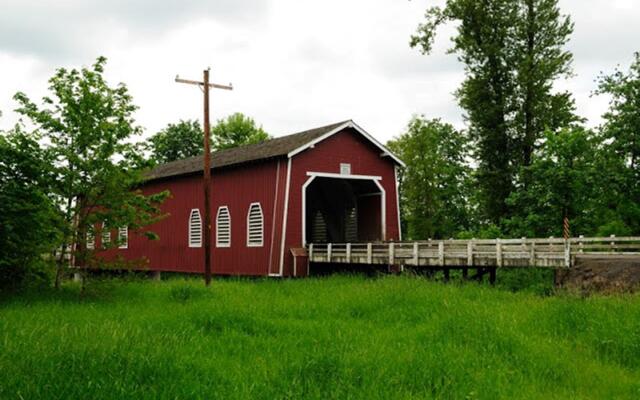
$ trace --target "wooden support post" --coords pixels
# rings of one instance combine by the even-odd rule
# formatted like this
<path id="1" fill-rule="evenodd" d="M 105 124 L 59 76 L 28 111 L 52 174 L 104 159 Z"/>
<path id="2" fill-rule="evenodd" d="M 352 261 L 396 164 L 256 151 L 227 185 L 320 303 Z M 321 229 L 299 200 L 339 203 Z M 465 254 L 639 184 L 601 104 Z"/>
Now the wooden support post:
<path id="1" fill-rule="evenodd" d="M 443 267 L 445 266 L 444 251 L 444 243 L 443 241 L 439 241 L 438 246 L 438 265 Z"/>
<path id="2" fill-rule="evenodd" d="M 496 239 L 496 263 L 498 267 L 502 267 L 503 266 L 502 251 L 502 244 L 500 238 Z"/>
<path id="3" fill-rule="evenodd" d="M 446 268 L 443 269 L 444 277 L 445 282 L 449 282 L 450 278 L 450 269 Z"/>
<path id="4" fill-rule="evenodd" d="M 462 276 L 463 280 L 467 280 L 468 278 L 468 268 L 463 268 L 462 271 Z"/>
<path id="5" fill-rule="evenodd" d="M 472 266 L 473 264 L 473 254 L 474 244 L 473 240 L 469 240 L 467 244 L 467 266 Z"/>
<path id="6" fill-rule="evenodd" d="M 351 263 L 351 243 L 347 243 L 346 246 L 346 261 L 347 263 Z"/>
<path id="7" fill-rule="evenodd" d="M 154 271 L 152 274 L 152 280 L 157 281 L 161 281 L 161 272 L 159 271 Z"/>
<path id="8" fill-rule="evenodd" d="M 389 265 L 391 266 L 395 264 L 395 244 L 394 242 L 390 242 L 388 248 L 388 255 Z"/>
<path id="9" fill-rule="evenodd" d="M 413 243 L 413 262 L 415 266 L 419 266 L 419 245 L 417 241 Z"/>
<path id="10" fill-rule="evenodd" d="M 331 262 L 332 254 L 332 243 L 328 243 L 327 246 L 327 262 Z"/>
<path id="11" fill-rule="evenodd" d="M 313 260 L 314 246 L 312 242 L 310 245 L 309 243 L 309 255 L 308 260 L 311 261 Z"/>
<path id="12" fill-rule="evenodd" d="M 368 264 L 372 264 L 372 243 L 367 243 L 367 262 Z"/>
<path id="13" fill-rule="evenodd" d="M 497 268 L 493 267 L 494 268 L 490 268 L 489 273 L 489 281 L 491 285 L 495 285 L 496 279 L 496 274 Z"/>

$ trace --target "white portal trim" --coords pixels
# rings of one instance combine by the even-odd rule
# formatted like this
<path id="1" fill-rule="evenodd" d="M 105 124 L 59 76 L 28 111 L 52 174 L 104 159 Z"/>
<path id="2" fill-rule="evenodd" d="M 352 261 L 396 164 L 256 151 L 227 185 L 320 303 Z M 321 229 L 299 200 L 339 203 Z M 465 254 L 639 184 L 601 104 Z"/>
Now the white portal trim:
<path id="1" fill-rule="evenodd" d="M 379 142 L 372 136 L 354 122 L 350 120 L 319 137 L 295 149 L 288 153 L 288 157 L 290 158 L 303 151 L 309 148 L 313 148 L 318 143 L 347 128 L 352 128 L 363 136 L 382 151 L 382 156 L 387 156 L 391 158 L 396 162 L 403 167 L 406 167 L 406 164 L 396 156 L 387 148 Z"/>
<path id="2" fill-rule="evenodd" d="M 398 228 L 398 240 L 402 242 L 402 232 L 401 219 L 400 212 L 399 191 L 399 184 L 397 170 L 398 170 L 397 166 L 394 166 L 395 192 L 396 190 L 396 208 L 397 212 Z"/>
<path id="3" fill-rule="evenodd" d="M 351 179 L 374 180 L 380 180 L 383 178 L 380 176 L 365 175 L 345 174 L 334 173 L 316 172 L 307 172 L 307 176 L 314 177 L 336 178 L 341 179 Z"/>
<path id="4" fill-rule="evenodd" d="M 326 173 L 306 172 L 309 177 L 302 187 L 302 192 L 301 196 L 302 200 L 302 208 L 301 206 L 302 214 L 302 247 L 307 246 L 306 237 L 306 194 L 308 186 L 318 177 L 325 177 L 337 179 L 361 179 L 373 181 L 379 189 L 381 193 L 374 193 L 369 195 L 380 195 L 381 199 L 381 236 L 383 241 L 386 240 L 386 191 L 380 182 L 381 177 L 376 176 L 354 175 L 328 174 Z"/>
<path id="5" fill-rule="evenodd" d="M 284 210 L 283 215 L 281 245 L 280 265 L 279 272 L 279 276 L 283 276 L 284 262 L 285 245 L 286 237 L 287 221 L 288 213 L 288 206 L 290 189 L 291 169 L 291 158 L 288 159 L 286 184 L 285 195 Z"/>
<path id="6" fill-rule="evenodd" d="M 381 231 L 382 241 L 387 241 L 386 232 L 386 192 L 379 180 L 372 180 L 377 185 L 380 190 L 381 194 Z"/>
<path id="7" fill-rule="evenodd" d="M 309 178 L 305 182 L 302 187 L 302 208 L 301 206 L 302 214 L 302 247 L 306 246 L 307 242 L 306 241 L 306 198 L 307 188 L 315 179 L 319 175 L 311 175 L 310 176 L 308 172 Z"/>

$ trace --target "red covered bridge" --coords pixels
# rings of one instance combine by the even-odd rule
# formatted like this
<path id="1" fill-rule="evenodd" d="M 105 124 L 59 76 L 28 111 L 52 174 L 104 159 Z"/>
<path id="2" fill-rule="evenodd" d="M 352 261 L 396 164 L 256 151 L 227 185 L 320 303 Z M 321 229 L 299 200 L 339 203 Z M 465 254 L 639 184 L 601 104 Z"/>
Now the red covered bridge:
<path id="1" fill-rule="evenodd" d="M 404 164 L 386 148 L 355 123 L 349 120 L 255 144 L 212 153 L 212 183 L 211 198 L 212 222 L 211 248 L 213 273 L 230 275 L 279 276 L 304 276 L 308 273 L 306 265 L 295 265 L 292 250 L 311 242 L 362 242 L 400 240 L 397 169 Z M 169 189 L 172 195 L 163 205 L 163 210 L 170 215 L 150 228 L 161 237 L 157 242 L 123 229 L 117 231 L 120 236 L 128 235 L 127 241 L 117 249 L 106 250 L 104 256 L 110 258 L 119 255 L 129 260 L 147 258 L 149 270 L 199 273 L 203 272 L 203 238 L 202 157 L 195 157 L 160 165 L 151 172 L 143 188 L 146 194 Z"/>

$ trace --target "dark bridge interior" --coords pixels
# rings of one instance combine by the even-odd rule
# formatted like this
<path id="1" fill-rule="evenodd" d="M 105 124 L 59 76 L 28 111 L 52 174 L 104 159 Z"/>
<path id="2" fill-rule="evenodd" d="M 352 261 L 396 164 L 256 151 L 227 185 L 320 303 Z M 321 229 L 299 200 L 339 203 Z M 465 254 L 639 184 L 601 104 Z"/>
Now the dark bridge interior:
<path id="1" fill-rule="evenodd" d="M 381 204 L 381 192 L 377 185 L 370 180 L 316 177 L 306 189 L 306 243 L 321 243 L 330 242 L 337 243 L 352 242 L 367 242 L 380 240 L 382 227 Z"/>

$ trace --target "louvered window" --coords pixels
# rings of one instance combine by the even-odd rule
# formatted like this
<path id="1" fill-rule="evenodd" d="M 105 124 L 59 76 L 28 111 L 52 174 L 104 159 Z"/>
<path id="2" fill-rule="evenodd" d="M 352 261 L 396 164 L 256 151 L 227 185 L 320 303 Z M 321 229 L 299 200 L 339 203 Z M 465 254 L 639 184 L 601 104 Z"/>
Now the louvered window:
<path id="1" fill-rule="evenodd" d="M 231 220 L 229 210 L 227 206 L 222 206 L 218 208 L 216 220 L 216 247 L 230 247 L 231 241 Z"/>
<path id="2" fill-rule="evenodd" d="M 325 220 L 323 214 L 318 210 L 315 215 L 313 220 L 312 237 L 312 241 L 316 243 L 322 243 L 327 242 L 327 229 Z"/>
<path id="3" fill-rule="evenodd" d="M 128 227 L 120 227 L 118 230 L 118 247 L 121 249 L 127 249 L 128 247 Z"/>
<path id="4" fill-rule="evenodd" d="M 346 211 L 345 226 L 345 238 L 347 242 L 353 242 L 357 241 L 357 212 L 355 206 Z"/>
<path id="5" fill-rule="evenodd" d="M 95 248 L 95 238 L 94 233 L 88 230 L 86 234 L 86 249 L 90 250 L 94 250 Z"/>
<path id="6" fill-rule="evenodd" d="M 188 235 L 189 247 L 195 248 L 202 247 L 202 241 L 203 236 L 202 225 L 202 221 L 199 209 L 192 209 L 190 214 L 189 221 L 189 228 Z"/>
<path id="7" fill-rule="evenodd" d="M 102 246 L 103 248 L 107 248 L 111 241 L 111 233 L 108 227 L 103 223 L 102 228 Z"/>
<path id="8" fill-rule="evenodd" d="M 259 247 L 263 246 L 263 236 L 264 226 L 263 215 L 261 207 L 259 203 L 252 203 L 249 208 L 247 219 L 247 247 Z"/>

